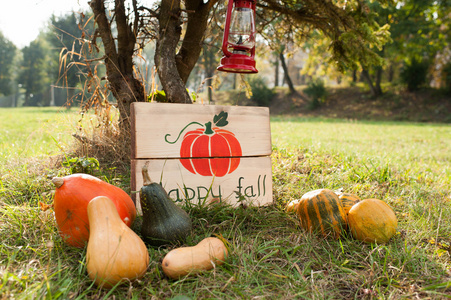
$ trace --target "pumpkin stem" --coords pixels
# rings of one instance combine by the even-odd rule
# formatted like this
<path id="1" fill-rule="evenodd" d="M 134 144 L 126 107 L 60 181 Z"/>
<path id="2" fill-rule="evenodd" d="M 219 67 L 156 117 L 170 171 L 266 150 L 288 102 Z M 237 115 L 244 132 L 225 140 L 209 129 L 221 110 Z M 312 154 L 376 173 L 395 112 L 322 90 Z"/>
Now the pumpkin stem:
<path id="1" fill-rule="evenodd" d="M 57 187 L 55 188 L 60 188 L 64 183 L 64 179 L 60 177 L 55 177 L 52 179 L 52 183 Z"/>
<path id="2" fill-rule="evenodd" d="M 142 168 L 143 184 L 145 186 L 150 185 L 152 182 L 148 173 L 148 170 L 147 165 L 144 165 Z"/>
<path id="3" fill-rule="evenodd" d="M 205 122 L 205 129 L 204 134 L 210 135 L 214 133 L 214 131 L 212 129 L 212 124 L 211 122 L 207 122 L 206 124 Z"/>

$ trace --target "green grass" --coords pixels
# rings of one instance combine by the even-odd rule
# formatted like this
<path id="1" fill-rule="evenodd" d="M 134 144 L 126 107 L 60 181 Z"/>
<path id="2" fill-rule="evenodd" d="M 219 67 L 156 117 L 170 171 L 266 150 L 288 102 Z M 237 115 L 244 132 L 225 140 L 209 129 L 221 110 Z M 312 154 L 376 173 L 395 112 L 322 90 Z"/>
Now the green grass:
<path id="1" fill-rule="evenodd" d="M 160 263 L 169 248 L 148 248 L 151 259 L 147 274 L 142 279 L 108 291 L 100 290 L 94 286 L 87 275 L 84 250 L 67 247 L 58 235 L 51 211 L 41 211 L 37 202 L 51 203 L 53 188 L 49 181 L 55 174 L 68 174 L 68 169 L 47 165 L 46 157 L 69 152 L 71 140 L 79 118 L 76 112 L 30 108 L 0 110 L 0 240 L 0 298 L 31 299 L 169 299 L 183 295 L 196 299 L 352 299 L 402 299 L 425 298 L 442 299 L 451 297 L 451 153 L 451 126 L 436 124 L 356 122 L 340 120 L 287 118 L 279 117 L 272 119 L 274 205 L 267 207 L 230 208 L 226 206 L 186 207 L 193 220 L 194 230 L 184 245 L 194 245 L 205 237 L 221 233 L 230 243 L 230 254 L 226 263 L 209 272 L 175 281 L 163 276 Z M 295 216 L 282 211 L 285 203 L 317 188 L 343 189 L 364 198 L 375 197 L 386 201 L 395 211 L 399 221 L 398 234 L 386 245 L 362 244 L 346 234 L 339 240 L 321 238 L 304 232 Z M 103 166 L 103 174 L 114 178 L 107 166 Z M 133 228 L 139 232 L 139 221 Z"/>
<path id="2" fill-rule="evenodd" d="M 17 109 L 13 108 L 0 108 L 0 162 L 37 157 L 51 156 L 61 154 L 61 148 L 66 149 L 71 139 L 70 131 L 75 132 L 76 123 L 80 116 L 73 110 L 68 110 L 60 108 L 23 108 Z"/>
<path id="3" fill-rule="evenodd" d="M 339 154 L 352 159 L 361 159 L 370 161 L 378 165 L 392 164 L 407 169 L 412 169 L 417 172 L 426 171 L 439 171 L 442 175 L 451 176 L 451 168 L 450 164 L 451 158 L 451 125 L 393 122 L 371 122 L 325 119 L 305 119 L 289 117 L 280 117 L 272 119 L 272 141 L 279 148 L 306 148 L 311 152 L 317 152 Z"/>

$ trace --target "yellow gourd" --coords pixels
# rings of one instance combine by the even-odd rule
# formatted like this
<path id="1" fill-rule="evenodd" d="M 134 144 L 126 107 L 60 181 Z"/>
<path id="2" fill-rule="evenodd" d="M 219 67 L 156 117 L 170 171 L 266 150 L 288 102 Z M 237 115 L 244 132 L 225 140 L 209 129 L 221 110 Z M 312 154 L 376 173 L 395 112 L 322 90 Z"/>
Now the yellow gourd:
<path id="1" fill-rule="evenodd" d="M 188 274 L 194 274 L 211 269 L 216 265 L 222 265 L 228 254 L 227 248 L 220 239 L 213 237 L 209 237 L 204 239 L 195 246 L 189 247 L 182 247 L 174 249 L 167 253 L 162 262 L 162 268 L 164 273 L 169 277 L 173 279 L 179 278 Z"/>
<path id="2" fill-rule="evenodd" d="M 391 237 L 395 235 L 397 230 L 397 217 L 391 207 L 383 201 L 378 199 L 365 199 L 352 206 L 348 214 L 348 225 L 353 236 L 358 240 L 368 243 L 385 243 L 389 241 Z"/>
<path id="3" fill-rule="evenodd" d="M 149 263 L 149 254 L 147 248 L 141 238 L 122 221 L 113 202 L 108 198 L 104 196 L 98 196 L 91 200 L 87 208 L 90 227 L 89 241 L 88 241 L 86 257 L 88 275 L 99 287 L 109 288 L 126 281 L 130 281 L 141 277 L 145 273 Z"/>

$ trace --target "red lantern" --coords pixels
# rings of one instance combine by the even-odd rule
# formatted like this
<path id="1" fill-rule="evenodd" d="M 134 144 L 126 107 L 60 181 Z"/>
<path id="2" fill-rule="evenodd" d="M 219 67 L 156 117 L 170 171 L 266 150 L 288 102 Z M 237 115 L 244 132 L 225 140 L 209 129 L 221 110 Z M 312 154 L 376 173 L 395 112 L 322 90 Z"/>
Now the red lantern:
<path id="1" fill-rule="evenodd" d="M 206 128 L 200 128 L 186 133 L 183 139 L 180 150 L 180 161 L 185 168 L 192 173 L 204 176 L 213 176 L 220 177 L 232 173 L 238 167 L 242 153 L 240 144 L 233 133 L 227 130 L 221 129 L 217 127 L 211 128 L 211 122 L 207 122 Z M 211 158 L 200 158 L 202 157 L 213 157 Z"/>
<path id="2" fill-rule="evenodd" d="M 255 67 L 255 18 L 256 0 L 229 0 L 227 11 L 224 35 L 223 38 L 222 50 L 224 55 L 221 59 L 220 65 L 217 69 L 221 71 L 235 73 L 257 73 L 258 71 Z"/>

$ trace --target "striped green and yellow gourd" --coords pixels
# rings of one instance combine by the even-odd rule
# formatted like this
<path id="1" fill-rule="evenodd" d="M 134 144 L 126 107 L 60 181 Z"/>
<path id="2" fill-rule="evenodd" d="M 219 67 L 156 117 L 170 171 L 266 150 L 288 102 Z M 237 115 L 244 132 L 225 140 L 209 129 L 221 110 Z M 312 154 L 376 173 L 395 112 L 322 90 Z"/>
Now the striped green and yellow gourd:
<path id="1" fill-rule="evenodd" d="M 318 233 L 324 236 L 328 236 L 330 235 L 336 238 L 340 236 L 342 229 L 346 228 L 346 215 L 338 197 L 332 190 L 326 189 L 317 189 L 309 192 L 303 195 L 299 202 L 297 210 L 297 214 L 300 219 L 301 227 L 305 230 L 311 232 Z"/>
<path id="2" fill-rule="evenodd" d="M 354 194 L 348 193 L 343 193 L 339 194 L 339 199 L 346 214 L 348 214 L 348 213 L 352 206 L 361 201 L 361 198 L 358 196 Z"/>

